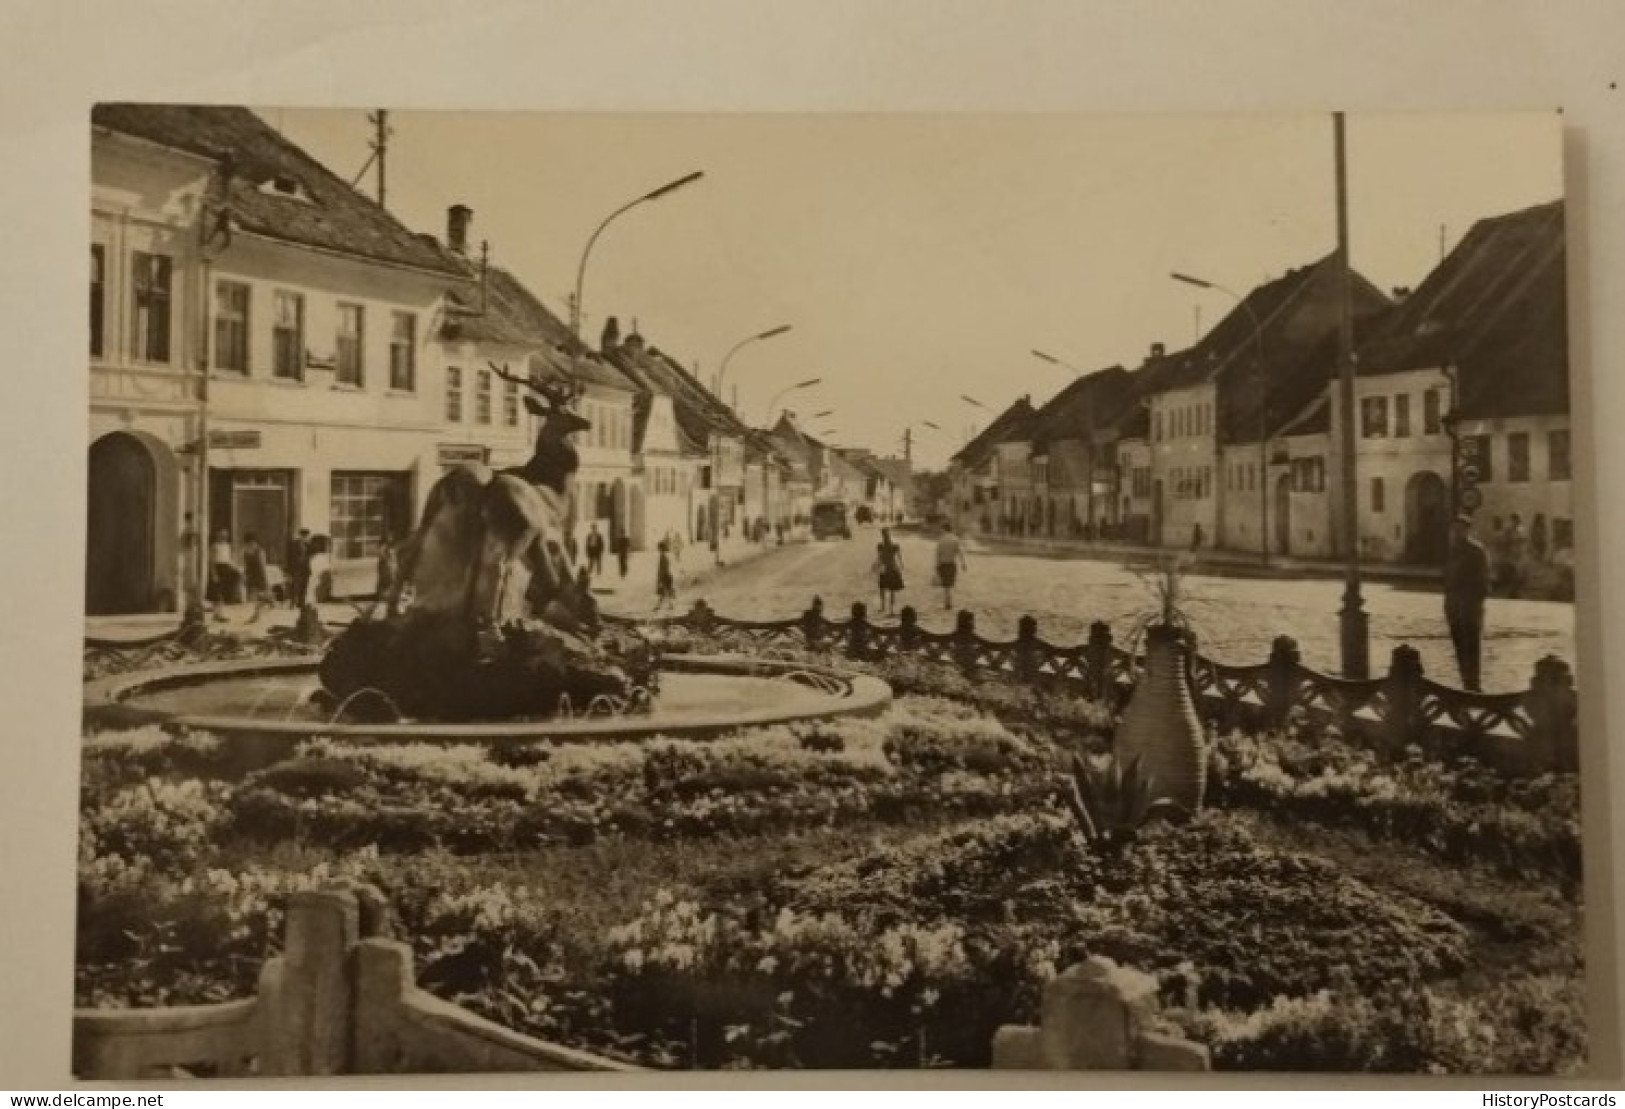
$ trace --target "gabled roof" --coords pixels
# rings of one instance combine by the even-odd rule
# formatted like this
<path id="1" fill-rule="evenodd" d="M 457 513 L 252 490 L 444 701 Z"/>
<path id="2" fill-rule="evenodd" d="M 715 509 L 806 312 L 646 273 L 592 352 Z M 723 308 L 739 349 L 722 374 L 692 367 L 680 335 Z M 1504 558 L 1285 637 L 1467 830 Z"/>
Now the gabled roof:
<path id="1" fill-rule="evenodd" d="M 1478 221 L 1414 292 L 1396 307 L 1381 330 L 1359 348 L 1359 373 L 1377 375 L 1431 367 L 1456 367 L 1459 380 L 1458 412 L 1467 417 L 1560 413 L 1569 407 L 1564 212 L 1561 200 Z"/>
<path id="2" fill-rule="evenodd" d="M 521 347 L 531 351 L 531 374 L 543 376 L 571 376 L 600 386 L 631 392 L 637 388 L 620 370 L 590 350 L 515 276 L 501 267 L 487 266 L 482 280 L 478 265 L 457 255 L 470 285 L 456 291 L 441 330 L 444 339 L 496 343 Z"/>
<path id="3" fill-rule="evenodd" d="M 1039 409 L 1033 422 L 1032 433 L 1036 441 L 1088 440 L 1118 412 L 1124 398 L 1133 390 L 1133 376 L 1121 366 L 1114 366 L 1076 378 Z"/>
<path id="4" fill-rule="evenodd" d="M 447 275 L 460 274 L 458 264 L 434 242 L 413 234 L 387 211 L 347 184 L 245 107 L 110 103 L 92 107 L 93 126 L 217 161 L 229 175 L 227 194 L 232 225 L 248 233 L 372 261 Z"/>
<path id="5" fill-rule="evenodd" d="M 629 365 L 649 389 L 671 395 L 675 414 L 685 451 L 695 449 L 702 454 L 706 452 L 713 434 L 744 440 L 748 439 L 748 429 L 730 410 L 674 359 L 654 347 L 646 347 Z M 624 351 L 628 343 L 641 347 L 642 339 L 630 335 L 620 348 Z"/>
<path id="6" fill-rule="evenodd" d="M 999 443 L 1029 438 L 1030 427 L 1036 413 L 1028 396 L 1023 396 L 1015 401 L 949 460 L 969 469 L 976 469 L 981 467 Z"/>

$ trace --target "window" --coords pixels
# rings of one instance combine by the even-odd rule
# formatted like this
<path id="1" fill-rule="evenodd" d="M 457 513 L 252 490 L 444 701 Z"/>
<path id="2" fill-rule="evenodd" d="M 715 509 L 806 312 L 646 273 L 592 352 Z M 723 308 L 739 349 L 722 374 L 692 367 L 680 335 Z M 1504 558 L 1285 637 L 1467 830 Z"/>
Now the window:
<path id="1" fill-rule="evenodd" d="M 360 305 L 340 304 L 338 308 L 338 330 L 336 348 L 335 380 L 339 383 L 360 387 L 364 384 L 363 365 L 364 310 Z"/>
<path id="2" fill-rule="evenodd" d="M 334 472 L 331 479 L 331 518 L 333 549 L 332 554 L 334 559 L 363 559 L 377 557 L 380 543 L 386 536 L 400 537 L 406 534 L 410 525 L 410 475 L 390 473 L 352 473 Z"/>
<path id="3" fill-rule="evenodd" d="M 460 423 L 463 418 L 463 381 L 461 368 L 449 365 L 446 370 L 446 420 L 451 423 Z"/>
<path id="4" fill-rule="evenodd" d="M 415 314 L 397 311 L 393 316 L 390 355 L 390 390 L 415 392 Z"/>
<path id="5" fill-rule="evenodd" d="M 1470 444 L 1470 450 L 1463 452 L 1474 459 L 1478 472 L 1477 479 L 1479 483 L 1493 481 L 1492 438 L 1488 435 L 1478 435 L 1462 439 L 1463 446 Z"/>
<path id="6" fill-rule="evenodd" d="M 1572 519 L 1554 518 L 1552 522 L 1552 544 L 1554 550 L 1560 550 L 1573 549 L 1573 523 Z"/>
<path id="7" fill-rule="evenodd" d="M 503 401 L 505 426 L 514 427 L 519 426 L 520 401 L 517 381 L 505 381 Z"/>
<path id="8" fill-rule="evenodd" d="M 94 356 L 101 356 L 104 352 L 105 280 L 105 247 L 100 244 L 92 244 L 89 297 L 90 333 L 90 353 Z"/>
<path id="9" fill-rule="evenodd" d="M 1527 432 L 1509 433 L 1508 440 L 1508 481 L 1521 483 L 1530 481 L 1530 436 Z"/>
<path id="10" fill-rule="evenodd" d="M 249 287 L 243 284 L 221 281 L 216 287 L 214 341 L 214 365 L 217 369 L 244 374 L 249 371 Z"/>
<path id="11" fill-rule="evenodd" d="M 1371 511 L 1379 513 L 1385 511 L 1385 490 L 1383 478 L 1375 477 L 1371 479 Z"/>
<path id="12" fill-rule="evenodd" d="M 1410 426 L 1410 394 L 1399 394 L 1394 397 L 1394 434 L 1396 438 L 1409 437 L 1411 433 Z"/>
<path id="13" fill-rule="evenodd" d="M 304 366 L 304 304 L 302 295 L 278 290 L 274 295 L 273 330 L 272 335 L 273 377 L 302 382 Z"/>
<path id="14" fill-rule="evenodd" d="M 1362 400 L 1362 437 L 1367 438 L 1382 438 L 1388 435 L 1387 397 L 1367 397 Z"/>
<path id="15" fill-rule="evenodd" d="M 1571 459 L 1570 430 L 1565 428 L 1548 431 L 1548 481 L 1569 480 L 1571 476 Z"/>
<path id="16" fill-rule="evenodd" d="M 169 256 L 134 251 L 132 262 L 132 352 L 138 360 L 166 363 L 170 360 L 171 294 L 172 270 Z"/>
<path id="17" fill-rule="evenodd" d="M 1438 434 L 1442 429 L 1441 394 L 1438 389 L 1428 389 L 1424 394 L 1424 433 L 1429 434 Z"/>
<path id="18" fill-rule="evenodd" d="M 1154 440 L 1159 441 L 1163 439 L 1163 413 L 1159 410 L 1155 415 L 1153 437 Z"/>
<path id="19" fill-rule="evenodd" d="M 476 389 L 474 421 L 480 424 L 490 424 L 492 415 L 492 376 L 489 370 L 479 370 L 476 374 Z"/>

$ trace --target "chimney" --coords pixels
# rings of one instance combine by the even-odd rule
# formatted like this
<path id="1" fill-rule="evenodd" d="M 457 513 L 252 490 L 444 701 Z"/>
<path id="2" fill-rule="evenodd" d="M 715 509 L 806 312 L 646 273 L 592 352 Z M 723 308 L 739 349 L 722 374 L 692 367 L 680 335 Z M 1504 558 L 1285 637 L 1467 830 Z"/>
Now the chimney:
<path id="1" fill-rule="evenodd" d="M 458 204 L 450 207 L 447 212 L 447 247 L 460 254 L 467 254 L 467 236 L 473 213 L 471 209 L 464 205 Z"/>
<path id="2" fill-rule="evenodd" d="M 1160 342 L 1151 344 L 1150 353 L 1151 359 L 1160 358 L 1165 356 L 1166 349 L 1164 344 Z"/>
<path id="3" fill-rule="evenodd" d="M 1409 287 L 1401 286 L 1392 287 L 1391 294 L 1392 298 L 1396 303 L 1401 302 L 1408 298 L 1412 291 Z"/>
<path id="4" fill-rule="evenodd" d="M 601 336 L 600 348 L 601 352 L 607 354 L 612 353 L 620 344 L 620 332 L 618 318 L 610 315 L 606 320 Z"/>

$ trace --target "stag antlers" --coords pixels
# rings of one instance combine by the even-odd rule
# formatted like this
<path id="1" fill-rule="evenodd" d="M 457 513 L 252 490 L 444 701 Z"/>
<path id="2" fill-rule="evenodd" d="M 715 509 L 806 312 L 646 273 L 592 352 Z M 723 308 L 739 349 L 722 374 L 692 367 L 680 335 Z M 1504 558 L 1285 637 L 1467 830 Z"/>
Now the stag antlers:
<path id="1" fill-rule="evenodd" d="M 585 392 L 585 385 L 575 378 L 562 376 L 539 378 L 530 376 L 522 377 L 493 362 L 487 364 L 495 375 L 506 382 L 522 386 L 549 403 L 546 409 L 537 404 L 533 396 L 526 396 L 526 407 L 535 414 L 544 416 L 551 412 L 564 412 L 573 409 Z"/>

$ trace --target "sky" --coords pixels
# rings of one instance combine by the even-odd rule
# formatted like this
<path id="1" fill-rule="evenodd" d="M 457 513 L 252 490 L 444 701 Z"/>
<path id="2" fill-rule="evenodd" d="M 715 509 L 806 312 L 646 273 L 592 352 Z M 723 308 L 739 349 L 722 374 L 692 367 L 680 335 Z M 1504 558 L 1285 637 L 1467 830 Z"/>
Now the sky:
<path id="1" fill-rule="evenodd" d="M 1138 363 L 1154 342 L 1184 346 L 1235 306 L 1229 297 L 1172 282 L 1170 271 L 1191 273 L 1241 293 L 1329 253 L 1337 246 L 1332 116 L 613 114 L 391 111 L 386 203 L 408 227 L 444 237 L 447 207 L 461 202 L 474 210 L 471 235 L 565 319 L 583 249 L 597 224 L 621 205 L 696 170 L 703 179 L 618 217 L 594 244 L 585 273 L 583 334 L 594 341 L 611 314 L 710 381 L 725 353 L 743 338 L 788 323 L 789 333 L 743 347 L 730 362 L 723 392 L 755 424 L 784 387 L 818 377 L 821 382 L 780 401 L 837 444 L 899 454 L 905 428 L 913 426 L 915 465 L 937 468 L 994 414 L 1023 394 L 1042 404 L 1078 372 Z M 1352 266 L 1381 289 L 1417 285 L 1474 221 L 1562 196 L 1560 117 L 1555 113 L 1349 116 L 1346 129 Z M 259 108 L 259 113 L 345 180 L 355 180 L 371 155 L 366 111 Z M 359 187 L 376 197 L 376 178 L 369 168 Z M 1070 370 L 1034 358 L 1035 348 L 1062 360 Z"/>

